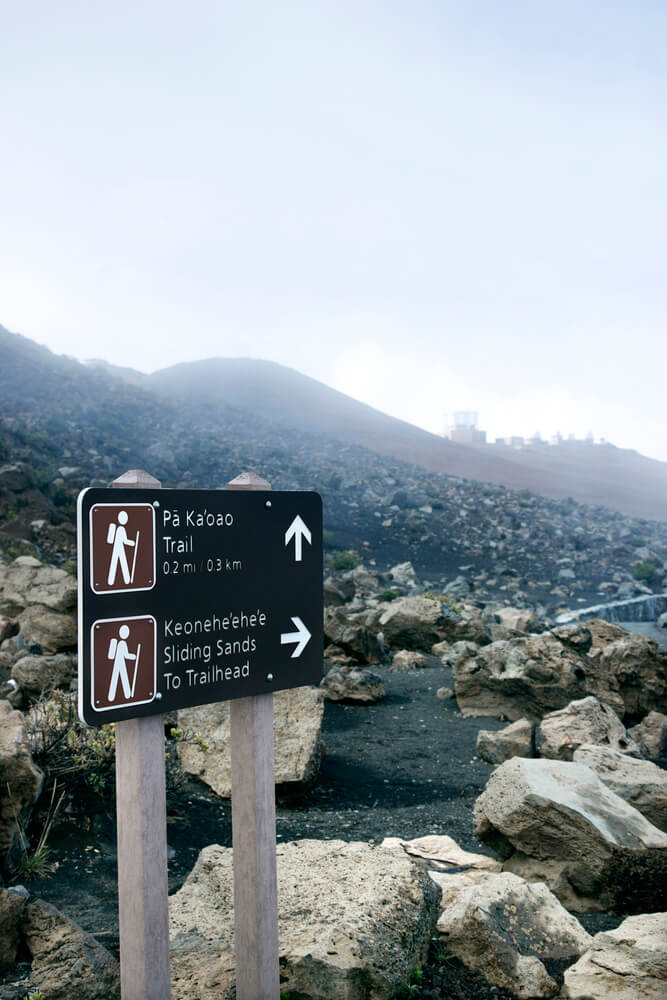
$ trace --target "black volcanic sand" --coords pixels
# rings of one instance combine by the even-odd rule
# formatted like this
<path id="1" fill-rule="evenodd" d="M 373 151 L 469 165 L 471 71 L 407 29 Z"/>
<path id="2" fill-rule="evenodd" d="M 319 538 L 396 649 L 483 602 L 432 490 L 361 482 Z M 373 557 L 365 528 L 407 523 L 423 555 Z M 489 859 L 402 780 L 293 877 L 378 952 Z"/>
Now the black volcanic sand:
<path id="1" fill-rule="evenodd" d="M 279 794 L 277 810 L 277 837 L 280 842 L 307 838 L 381 842 L 386 835 L 408 839 L 429 834 L 450 834 L 464 849 L 492 853 L 473 836 L 472 809 L 493 768 L 474 757 L 478 729 L 499 729 L 505 724 L 493 719 L 465 719 L 459 714 L 455 701 L 436 698 L 438 687 L 453 687 L 451 669 L 439 666 L 414 671 L 395 671 L 380 667 L 388 697 L 374 706 L 326 704 L 322 734 L 326 748 L 318 785 L 303 797 L 289 799 Z M 118 947 L 115 832 L 114 816 L 101 812 L 94 815 L 62 817 L 49 839 L 59 866 L 51 878 L 26 882 L 32 897 L 51 901 L 116 954 Z M 231 847 L 231 810 L 228 802 L 215 798 L 203 784 L 187 782 L 168 799 L 169 893 L 179 889 L 203 847 L 214 842 Z M 513 994 L 499 990 L 434 948 L 420 980 L 406 996 L 462 1000 L 510 1000 Z M 0 974 L 0 1000 L 20 1000 L 26 994 L 15 967 Z M 589 932 L 617 925 L 623 917 L 591 915 L 584 919 Z"/>

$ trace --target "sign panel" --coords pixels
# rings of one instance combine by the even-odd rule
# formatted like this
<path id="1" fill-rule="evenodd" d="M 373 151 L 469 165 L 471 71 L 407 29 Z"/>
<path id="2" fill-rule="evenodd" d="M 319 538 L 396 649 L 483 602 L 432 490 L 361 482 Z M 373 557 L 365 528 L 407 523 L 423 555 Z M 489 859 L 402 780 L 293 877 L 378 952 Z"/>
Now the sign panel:
<path id="1" fill-rule="evenodd" d="M 323 640 L 322 545 L 322 504 L 318 493 L 300 492 L 105 489 L 91 488 L 78 495 L 79 659 L 79 716 L 87 723 L 96 724 L 173 711 L 181 708 L 315 683 L 321 679 Z"/>

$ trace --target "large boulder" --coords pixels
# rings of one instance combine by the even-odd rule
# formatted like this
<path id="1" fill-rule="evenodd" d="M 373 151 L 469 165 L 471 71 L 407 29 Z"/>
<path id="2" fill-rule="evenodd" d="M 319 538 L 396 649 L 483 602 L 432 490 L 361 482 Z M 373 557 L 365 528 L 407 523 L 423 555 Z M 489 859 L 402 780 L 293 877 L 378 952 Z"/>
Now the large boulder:
<path id="1" fill-rule="evenodd" d="M 18 617 L 20 632 L 20 637 L 24 645 L 28 647 L 39 647 L 46 653 L 54 653 L 75 649 L 77 645 L 77 626 L 76 619 L 73 615 L 50 610 L 40 605 L 31 605 L 22 612 Z"/>
<path id="2" fill-rule="evenodd" d="M 640 749 L 628 735 L 624 726 L 614 711 L 606 705 L 599 702 L 597 698 L 590 696 L 573 702 L 564 708 L 546 715 L 537 729 L 537 742 L 540 756 L 548 759 L 572 760 L 574 752 L 581 744 L 592 744 L 609 747 L 628 754 L 640 756 Z"/>
<path id="3" fill-rule="evenodd" d="M 11 675 L 21 689 L 29 695 L 34 697 L 49 693 L 56 689 L 69 687 L 70 683 L 77 675 L 77 658 L 71 654 L 62 653 L 52 655 L 42 656 L 28 655 L 16 660 L 12 667 Z"/>
<path id="4" fill-rule="evenodd" d="M 316 782 L 321 759 L 321 726 L 324 707 L 322 693 L 316 688 L 304 686 L 274 693 L 274 743 L 276 784 L 289 787 L 297 785 L 308 786 Z M 221 702 L 180 710 L 178 714 L 178 724 L 188 737 L 178 745 L 180 760 L 185 771 L 205 782 L 219 797 L 231 797 L 230 702 Z"/>
<path id="5" fill-rule="evenodd" d="M 447 604 L 434 597 L 414 596 L 394 600 L 380 615 L 379 622 L 386 644 L 395 649 L 431 651 L 433 645 L 444 640 L 451 642 L 467 640 L 480 644 L 491 641 L 488 629 L 478 612 L 471 610 L 470 614 L 462 615 L 452 610 Z"/>
<path id="6" fill-rule="evenodd" d="M 457 898 L 443 909 L 437 927 L 441 939 L 448 952 L 498 986 L 512 991 L 519 998 L 554 997 L 560 989 L 544 965 L 545 961 L 574 961 L 590 946 L 591 937 L 573 916 L 569 914 L 543 883 L 531 884 L 511 873 L 488 873 L 476 883 L 462 889 Z"/>
<path id="7" fill-rule="evenodd" d="M 667 994 L 667 912 L 630 916 L 613 930 L 600 933 L 593 938 L 590 947 L 580 959 L 565 972 L 562 996 L 571 1000 L 663 1000 Z"/>
<path id="8" fill-rule="evenodd" d="M 667 755 L 667 715 L 657 711 L 652 711 L 639 723 L 630 729 L 629 734 L 638 744 L 642 753 L 647 759 L 655 761 Z"/>
<path id="9" fill-rule="evenodd" d="M 327 642 L 333 644 L 362 663 L 379 663 L 382 658 L 382 647 L 378 640 L 377 634 L 352 617 L 341 607 L 330 607 L 325 610 L 324 621 L 324 632 Z"/>
<path id="10" fill-rule="evenodd" d="M 32 808 L 42 789 L 44 776 L 33 762 L 25 718 L 20 711 L 12 709 L 8 701 L 0 700 L 0 861 L 9 855 L 20 835 L 20 824 Z"/>
<path id="11" fill-rule="evenodd" d="M 117 959 L 93 937 L 49 903 L 38 900 L 27 906 L 23 929 L 23 938 L 32 957 L 31 980 L 32 986 L 50 1000 L 120 1000 L 120 969 Z"/>
<path id="12" fill-rule="evenodd" d="M 585 664 L 580 653 L 566 646 L 550 633 L 505 640 L 500 640 L 475 650 L 468 647 L 459 648 L 453 662 L 456 695 L 460 710 L 464 716 L 490 715 L 514 721 L 523 718 L 536 723 L 548 712 L 562 707 L 574 699 L 585 695 Z"/>
<path id="13" fill-rule="evenodd" d="M 592 635 L 591 647 L 587 655 L 587 692 L 596 695 L 599 699 L 612 707 L 623 718 L 638 721 L 650 711 L 664 709 L 667 699 L 667 653 L 659 649 L 657 642 L 643 636 L 629 633 L 619 626 L 599 620 L 585 622 Z"/>
<path id="14" fill-rule="evenodd" d="M 497 731 L 480 730 L 477 735 L 476 748 L 476 755 L 490 764 L 497 765 L 515 756 L 530 758 L 535 757 L 534 725 L 526 719 L 521 719 Z"/>
<path id="15" fill-rule="evenodd" d="M 326 700 L 334 702 L 344 701 L 365 704 L 374 703 L 384 698 L 386 694 L 382 677 L 368 668 L 349 666 L 337 665 L 330 668 L 320 683 L 320 687 Z"/>
<path id="16" fill-rule="evenodd" d="M 497 851 L 504 861 L 504 868 L 531 881 L 544 881 L 568 909 L 578 912 L 619 908 L 626 911 L 649 910 L 659 906 L 661 895 L 656 886 L 667 886 L 667 835 L 648 822 L 639 812 L 605 786 L 593 771 L 579 763 L 559 761 L 514 758 L 500 765 L 492 774 L 484 791 L 475 804 L 473 818 L 476 835 Z"/>
<path id="17" fill-rule="evenodd" d="M 610 747 L 583 744 L 576 749 L 573 756 L 574 761 L 580 763 L 594 771 L 605 785 L 635 808 L 659 829 L 667 833 L 667 771 L 648 761 L 633 758 Z"/>
<path id="18" fill-rule="evenodd" d="M 77 584 L 75 578 L 61 569 L 43 564 L 33 556 L 20 556 L 7 566 L 0 566 L 0 614 L 16 616 L 28 606 L 38 604 L 58 612 L 70 612 L 75 610 L 77 598 Z"/>
<path id="19" fill-rule="evenodd" d="M 277 846 L 280 975 L 282 991 L 311 1000 L 388 1000 L 407 984 L 412 970 L 424 962 L 438 915 L 439 889 L 401 850 L 389 850 L 364 843 L 304 840 Z M 227 1000 L 234 983 L 232 850 L 215 845 L 205 848 L 185 884 L 169 899 L 173 1000 Z"/>
<path id="20" fill-rule="evenodd" d="M 623 718 L 633 720 L 664 704 L 667 693 L 667 655 L 659 651 L 656 643 L 641 636 L 631 635 L 618 626 L 594 620 L 589 622 L 563 625 L 544 633 L 496 641 L 479 649 L 459 648 L 450 660 L 454 668 L 457 699 L 463 715 L 492 715 L 513 720 L 524 717 L 536 722 L 548 713 L 563 708 L 570 702 L 592 694 Z"/>
<path id="21" fill-rule="evenodd" d="M 5 963 L 12 963 L 16 961 L 20 943 L 20 930 L 23 920 L 27 901 L 28 893 L 22 886 L 17 888 L 0 889 L 0 968 Z"/>

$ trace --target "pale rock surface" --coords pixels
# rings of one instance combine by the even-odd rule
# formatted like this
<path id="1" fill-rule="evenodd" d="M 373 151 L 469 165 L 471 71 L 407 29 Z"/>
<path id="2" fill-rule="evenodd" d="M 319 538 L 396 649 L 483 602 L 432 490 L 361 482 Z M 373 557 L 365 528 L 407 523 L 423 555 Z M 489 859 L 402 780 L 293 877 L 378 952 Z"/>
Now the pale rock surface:
<path id="1" fill-rule="evenodd" d="M 54 653 L 75 648 L 77 644 L 77 626 L 75 616 L 50 610 L 40 605 L 31 605 L 22 612 L 18 618 L 20 630 L 20 636 L 25 645 L 38 644 L 45 653 Z"/>
<path id="2" fill-rule="evenodd" d="M 32 556 L 20 556 L 7 566 L 0 565 L 0 614 L 15 616 L 29 606 L 38 604 L 58 612 L 72 612 L 76 610 L 77 592 L 77 584 L 75 579 L 63 570 L 43 564 Z"/>
<path id="3" fill-rule="evenodd" d="M 418 650 L 430 650 L 434 644 L 445 638 L 445 623 L 441 601 L 419 596 L 394 600 L 382 614 L 379 620 L 379 626 L 383 633 L 385 641 L 390 647 L 401 649 Z"/>
<path id="4" fill-rule="evenodd" d="M 117 959 L 93 937 L 49 903 L 38 900 L 27 905 L 23 927 L 24 940 L 32 956 L 31 981 L 33 989 L 39 990 L 48 1000 L 120 1000 L 120 969 Z"/>
<path id="5" fill-rule="evenodd" d="M 590 936 L 573 916 L 569 914 L 543 883 L 532 885 L 515 875 L 503 872 L 486 874 L 484 879 L 461 890 L 456 899 L 444 908 L 438 921 L 437 928 L 444 946 L 468 967 L 482 974 L 490 982 L 514 992 L 518 998 L 553 997 L 558 993 L 558 986 L 547 972 L 542 960 L 576 960 L 590 944 Z"/>
<path id="6" fill-rule="evenodd" d="M 534 726 L 528 719 L 520 719 L 498 731 L 480 730 L 477 735 L 476 748 L 476 754 L 481 759 L 491 764 L 499 764 L 515 756 L 530 758 L 534 757 Z"/>
<path id="7" fill-rule="evenodd" d="M 463 609 L 463 614 L 456 613 L 445 603 L 435 597 L 411 596 L 392 601 L 381 613 L 378 623 L 386 644 L 392 648 L 422 651 L 429 651 L 436 644 L 444 640 L 452 643 L 466 640 L 481 644 L 490 642 L 489 631 L 478 610 L 472 606 Z"/>
<path id="8" fill-rule="evenodd" d="M 638 744 L 643 755 L 650 760 L 654 761 L 667 755 L 667 715 L 654 710 L 649 713 L 641 722 L 629 730 L 629 734 Z"/>
<path id="9" fill-rule="evenodd" d="M 346 701 L 361 703 L 374 703 L 384 698 L 386 694 L 382 677 L 369 669 L 352 666 L 333 666 L 319 684 L 325 699 L 333 702 Z"/>
<path id="10" fill-rule="evenodd" d="M 348 611 L 340 607 L 329 607 L 325 610 L 324 621 L 324 633 L 327 641 L 334 644 L 349 655 L 353 655 L 357 660 L 363 663 L 379 663 L 382 658 L 382 648 L 378 640 L 377 634 L 360 622 L 355 620 Z"/>
<path id="11" fill-rule="evenodd" d="M 12 709 L 7 701 L 0 700 L 0 858 L 4 858 L 10 851 L 19 832 L 16 815 L 24 820 L 41 792 L 43 783 L 43 774 L 34 763 L 31 754 L 26 722 L 22 712 Z"/>
<path id="12" fill-rule="evenodd" d="M 38 696 L 43 693 L 47 694 L 58 688 L 66 688 L 77 675 L 77 660 L 75 655 L 63 653 L 43 656 L 28 655 L 16 660 L 12 667 L 11 675 L 21 689 L 31 696 Z"/>
<path id="13" fill-rule="evenodd" d="M 399 650 L 394 654 L 391 665 L 393 669 L 408 670 L 413 670 L 426 667 L 428 663 L 428 659 L 426 655 L 422 653 L 410 650 Z"/>
<path id="14" fill-rule="evenodd" d="M 277 846 L 277 858 L 281 989 L 314 1000 L 388 1000 L 408 982 L 411 971 L 425 961 L 438 913 L 439 891 L 426 872 L 414 865 L 402 850 L 374 847 L 368 844 L 304 840 Z M 227 1000 L 234 983 L 232 850 L 213 845 L 204 849 L 183 887 L 169 899 L 173 1000 Z"/>
<path id="15" fill-rule="evenodd" d="M 400 586 L 410 589 L 416 587 L 417 583 L 416 573 L 410 560 L 403 563 L 397 564 L 389 569 L 389 575 L 393 581 Z"/>
<path id="16" fill-rule="evenodd" d="M 622 717 L 629 716 L 635 719 L 644 716 L 652 710 L 664 708 L 667 701 L 667 653 L 659 649 L 657 642 L 643 636 L 629 633 L 619 626 L 597 619 L 586 622 L 592 636 L 591 648 L 587 655 L 587 693 L 594 694 L 603 702 L 609 705 Z"/>
<path id="17" fill-rule="evenodd" d="M 537 631 L 540 627 L 540 621 L 538 616 L 533 609 L 523 609 L 509 607 L 496 609 L 495 616 L 501 625 L 513 632 L 524 633 L 532 633 Z"/>
<path id="18" fill-rule="evenodd" d="M 321 726 L 324 706 L 322 692 L 316 688 L 305 686 L 274 693 L 274 743 L 276 784 L 283 785 L 297 784 L 309 786 L 317 779 L 321 758 Z M 186 739 L 178 745 L 179 758 L 185 771 L 205 782 L 217 795 L 227 798 L 231 796 L 230 702 L 221 702 L 178 711 L 178 726 L 187 733 L 201 738 L 206 745 L 205 749 L 196 742 Z"/>
<path id="19" fill-rule="evenodd" d="M 623 753 L 640 756 L 640 749 L 628 735 L 622 722 L 610 707 L 601 703 L 597 698 L 591 696 L 571 702 L 564 708 L 546 715 L 537 728 L 537 743 L 541 757 L 550 759 L 571 760 L 576 749 L 583 744 L 592 744 L 609 747 Z"/>
<path id="20" fill-rule="evenodd" d="M 667 995 L 667 912 L 630 916 L 615 929 L 597 934 L 592 940 L 590 947 L 580 959 L 565 972 L 562 996 L 571 1000 L 664 1000 Z"/>
<path id="21" fill-rule="evenodd" d="M 545 714 L 565 707 L 570 702 L 592 694 L 621 716 L 639 717 L 664 704 L 667 696 L 667 655 L 658 650 L 657 643 L 642 636 L 631 635 L 619 626 L 598 620 L 563 625 L 541 634 L 496 641 L 477 650 L 461 648 L 448 657 L 454 668 L 457 697 L 463 715 L 491 715 L 512 720 L 525 717 L 537 723 Z"/>
<path id="22" fill-rule="evenodd" d="M 583 744 L 574 753 L 574 761 L 582 764 L 594 771 L 605 785 L 635 808 L 660 830 L 667 833 L 667 771 L 648 761 L 634 758 L 609 747 Z"/>
<path id="23" fill-rule="evenodd" d="M 16 961 L 20 938 L 20 928 L 22 923 L 26 905 L 27 891 L 19 887 L 6 889 L 0 888 L 0 963 L 12 963 Z"/>
<path id="24" fill-rule="evenodd" d="M 492 847 L 504 860 L 503 868 L 532 881 L 544 881 L 566 907 L 576 912 L 622 908 L 631 887 L 634 899 L 655 898 L 655 886 L 664 879 L 667 868 L 667 835 L 648 822 L 639 812 L 605 786 L 593 771 L 579 763 L 559 761 L 514 758 L 497 767 L 474 807 L 473 822 L 477 836 Z"/>
<path id="25" fill-rule="evenodd" d="M 498 641 L 475 650 L 463 648 L 453 660 L 456 694 L 460 709 L 464 716 L 490 715 L 515 721 L 524 718 L 536 723 L 549 711 L 562 707 L 574 698 L 585 695 L 585 665 L 579 652 L 566 647 L 559 639 L 548 633 Z"/>
<path id="26" fill-rule="evenodd" d="M 426 835 L 408 841 L 392 837 L 385 838 L 382 842 L 381 847 L 393 849 L 401 848 L 410 856 L 424 861 L 429 869 L 446 872 L 459 872 L 471 870 L 501 871 L 501 862 L 489 856 L 463 850 L 454 839 L 447 835 Z"/>

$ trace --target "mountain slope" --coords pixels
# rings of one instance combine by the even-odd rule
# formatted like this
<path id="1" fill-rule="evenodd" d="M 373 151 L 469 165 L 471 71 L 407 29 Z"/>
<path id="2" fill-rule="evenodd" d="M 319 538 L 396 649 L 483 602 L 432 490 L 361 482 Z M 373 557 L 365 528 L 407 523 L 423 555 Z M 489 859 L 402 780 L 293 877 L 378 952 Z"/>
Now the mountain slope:
<path id="1" fill-rule="evenodd" d="M 228 403 L 285 426 L 316 431 L 437 472 L 524 490 L 559 499 L 571 497 L 583 503 L 603 505 L 636 516 L 667 522 L 667 465 L 629 450 L 565 442 L 558 447 L 545 446 L 522 450 L 470 447 L 456 444 L 374 409 L 293 370 L 272 362 L 243 359 L 216 359 L 180 364 L 154 373 L 142 383 L 166 398 L 205 402 L 211 409 Z"/>

